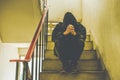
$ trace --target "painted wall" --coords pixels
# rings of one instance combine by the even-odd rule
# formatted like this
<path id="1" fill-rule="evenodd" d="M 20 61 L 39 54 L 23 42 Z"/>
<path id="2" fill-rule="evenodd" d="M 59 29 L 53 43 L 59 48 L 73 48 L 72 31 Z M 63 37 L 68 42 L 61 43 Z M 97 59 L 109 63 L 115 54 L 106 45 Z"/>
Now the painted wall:
<path id="1" fill-rule="evenodd" d="M 10 63 L 9 60 L 12 59 L 18 59 L 18 47 L 23 47 L 23 44 L 24 43 L 25 43 L 24 45 L 27 45 L 25 42 L 29 43 L 31 40 L 33 36 L 33 32 L 34 33 L 37 26 L 41 17 L 37 0 L 5 0 L 0 0 L 0 61 L 0 80 L 15 80 L 15 63 Z M 15 44 L 15 43 L 19 43 L 20 44 Z M 4 43 L 1 43 L 2 42 Z"/>
<path id="2" fill-rule="evenodd" d="M 32 38 L 38 24 L 41 16 L 40 17 L 40 12 L 38 2 L 38 0 L 33 0 L 35 1 L 31 0 L 0 0 L 0 31 L 1 37 L 3 41 L 4 42 L 8 43 L 9 42 L 13 43 L 15 42 L 19 43 L 17 42 L 30 42 Z"/>
<path id="3" fill-rule="evenodd" d="M 10 44 L 6 44 L 0 43 L 0 80 L 15 80 L 15 72 L 16 64 L 14 63 L 10 63 L 9 60 L 11 59 L 15 59 L 13 58 L 18 59 L 18 53 L 17 55 L 18 51 L 17 48 L 14 46 Z"/>
<path id="4" fill-rule="evenodd" d="M 1 36 L 0 38 L 0 43 L 2 43 Z"/>
<path id="5" fill-rule="evenodd" d="M 62 21 L 65 13 L 69 11 L 70 12 L 72 12 L 79 22 L 80 21 L 81 21 L 82 16 L 82 12 L 80 11 L 82 11 L 82 7 L 81 0 L 47 0 L 47 2 L 49 9 L 49 21 Z"/>
<path id="6" fill-rule="evenodd" d="M 98 48 L 99 48 L 101 55 L 104 61 L 106 67 L 109 72 L 110 76 L 111 76 L 111 80 L 120 80 L 119 71 L 120 73 L 120 64 L 119 60 L 120 54 L 120 48 L 119 50 L 120 44 L 120 21 L 119 23 L 120 19 L 120 1 L 118 0 L 82 0 L 83 4 L 83 24 L 88 27 L 90 28 L 88 29 L 90 29 Z"/>

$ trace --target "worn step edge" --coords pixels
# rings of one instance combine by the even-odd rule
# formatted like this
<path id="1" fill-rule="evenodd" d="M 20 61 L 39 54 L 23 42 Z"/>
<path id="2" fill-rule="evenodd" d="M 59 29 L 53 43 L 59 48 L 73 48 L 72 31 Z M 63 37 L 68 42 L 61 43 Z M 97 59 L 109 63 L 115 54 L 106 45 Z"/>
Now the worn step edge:
<path id="1" fill-rule="evenodd" d="M 105 73 L 105 70 L 100 70 L 94 71 L 96 70 L 92 71 L 94 70 L 90 70 L 88 71 L 79 71 L 78 74 L 81 73 Z M 40 73 L 60 73 L 60 71 L 56 71 L 52 70 L 51 71 L 49 70 L 45 70 Z"/>
<path id="2" fill-rule="evenodd" d="M 99 59 L 98 58 L 94 59 L 81 59 L 80 57 L 79 61 L 94 61 L 98 60 L 99 62 Z M 52 60 L 50 61 L 55 60 L 56 60 L 56 61 L 61 59 L 57 58 L 53 59 L 47 58 L 44 59 L 47 60 Z"/>
<path id="3" fill-rule="evenodd" d="M 52 34 L 48 33 L 48 40 L 46 41 L 52 41 Z M 89 34 L 87 35 L 86 36 L 86 41 L 91 41 L 91 38 Z"/>
<path id="4" fill-rule="evenodd" d="M 85 41 L 85 45 L 84 50 L 94 50 L 93 47 L 93 41 Z M 50 41 L 47 42 L 48 46 L 47 44 L 47 50 L 53 50 L 54 46 L 54 42 Z"/>
<path id="5" fill-rule="evenodd" d="M 80 59 L 91 59 L 96 60 L 98 58 L 95 50 L 91 51 L 83 51 L 82 55 L 81 55 Z M 47 50 L 45 54 L 45 59 L 57 59 L 58 57 L 54 55 L 54 51 L 52 50 Z M 87 58 L 87 56 L 88 56 L 88 57 Z"/>

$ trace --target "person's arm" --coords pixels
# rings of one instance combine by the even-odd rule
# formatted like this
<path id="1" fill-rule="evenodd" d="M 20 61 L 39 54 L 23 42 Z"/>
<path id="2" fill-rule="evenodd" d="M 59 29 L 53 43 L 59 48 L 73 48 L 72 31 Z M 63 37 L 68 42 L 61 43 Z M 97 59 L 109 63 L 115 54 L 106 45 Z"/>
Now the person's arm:
<path id="1" fill-rule="evenodd" d="M 71 34 L 74 30 L 74 29 L 72 25 L 68 25 L 66 29 L 63 33 L 63 35 L 66 35 Z"/>
<path id="2" fill-rule="evenodd" d="M 67 27 L 66 31 L 63 33 L 66 35 L 70 34 L 74 36 L 76 36 L 77 33 L 76 32 L 73 25 L 71 24 L 70 23 Z"/>
<path id="3" fill-rule="evenodd" d="M 81 41 L 85 41 L 86 37 L 86 29 L 82 24 L 78 23 L 79 27 L 77 31 L 77 35 L 75 36 L 78 36 Z"/>
<path id="4" fill-rule="evenodd" d="M 71 34 L 74 36 L 78 35 L 77 34 L 77 32 L 73 29 L 72 31 L 71 29 Z"/>
<path id="5" fill-rule="evenodd" d="M 64 36 L 62 30 L 61 32 L 61 27 L 62 23 L 58 23 L 60 24 L 57 24 L 52 33 L 52 40 L 53 42 L 57 42 L 59 40 Z"/>

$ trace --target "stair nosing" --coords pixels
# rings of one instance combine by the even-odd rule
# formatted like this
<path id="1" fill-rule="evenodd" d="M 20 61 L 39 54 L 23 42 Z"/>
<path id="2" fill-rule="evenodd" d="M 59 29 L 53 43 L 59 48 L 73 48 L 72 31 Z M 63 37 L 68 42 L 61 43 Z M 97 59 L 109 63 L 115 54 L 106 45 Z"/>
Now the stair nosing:
<path id="1" fill-rule="evenodd" d="M 81 71 L 76 74 L 85 73 L 104 73 L 106 71 L 104 70 L 98 70 L 100 71 L 97 70 L 95 71 Z M 52 70 L 50 71 L 48 70 L 44 71 L 46 70 L 42 71 L 42 73 L 60 73 L 60 71 L 56 71 Z"/>
<path id="2" fill-rule="evenodd" d="M 97 58 L 95 59 L 79 59 L 79 61 L 91 61 L 89 60 L 93 61 L 98 60 Z M 49 58 L 45 58 L 45 60 L 60 60 L 58 59 L 54 58 L 56 59 Z"/>

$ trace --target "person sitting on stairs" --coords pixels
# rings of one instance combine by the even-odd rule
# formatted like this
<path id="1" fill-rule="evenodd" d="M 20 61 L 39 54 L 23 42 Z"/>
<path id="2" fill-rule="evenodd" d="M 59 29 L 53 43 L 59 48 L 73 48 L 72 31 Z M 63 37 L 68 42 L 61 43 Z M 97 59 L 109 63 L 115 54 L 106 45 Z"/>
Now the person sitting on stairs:
<path id="1" fill-rule="evenodd" d="M 77 22 L 76 18 L 75 18 L 71 12 L 66 12 L 66 14 L 64 16 L 63 22 L 59 22 L 54 29 L 52 33 L 52 40 L 55 44 L 54 49 L 54 54 L 59 57 L 60 61 L 61 61 L 63 66 L 63 70 L 66 72 L 78 72 L 77 65 L 77 63 L 81 55 L 84 48 L 84 44 L 86 37 L 86 29 L 81 23 Z"/>

